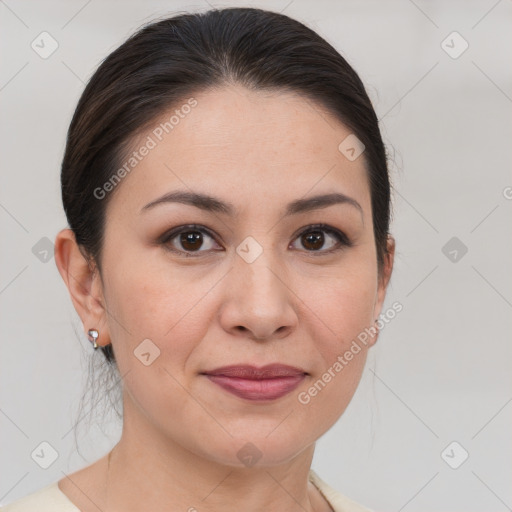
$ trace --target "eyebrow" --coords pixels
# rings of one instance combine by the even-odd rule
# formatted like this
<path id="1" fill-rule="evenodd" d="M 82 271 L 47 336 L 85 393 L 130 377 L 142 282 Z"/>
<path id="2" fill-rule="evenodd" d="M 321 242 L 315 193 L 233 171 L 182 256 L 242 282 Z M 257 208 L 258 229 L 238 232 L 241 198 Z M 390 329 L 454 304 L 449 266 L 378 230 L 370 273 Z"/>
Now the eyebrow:
<path id="1" fill-rule="evenodd" d="M 233 204 L 203 193 L 184 191 L 174 191 L 165 194 L 145 205 L 141 210 L 142 213 L 158 205 L 168 203 L 180 203 L 194 206 L 204 211 L 224 214 L 233 217 L 237 215 L 237 210 Z M 363 219 L 364 219 L 363 209 L 359 203 L 354 199 L 342 193 L 331 193 L 300 199 L 293 201 L 287 205 L 284 215 L 285 217 L 328 207 L 337 204 L 347 204 L 352 206 L 359 210 Z"/>

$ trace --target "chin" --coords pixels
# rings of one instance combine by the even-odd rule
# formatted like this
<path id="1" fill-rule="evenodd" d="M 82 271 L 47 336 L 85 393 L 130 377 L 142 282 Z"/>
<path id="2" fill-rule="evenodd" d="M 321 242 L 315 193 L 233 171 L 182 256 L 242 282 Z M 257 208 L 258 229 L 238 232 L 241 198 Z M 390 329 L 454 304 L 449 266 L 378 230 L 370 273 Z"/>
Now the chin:
<path id="1" fill-rule="evenodd" d="M 221 464 L 238 468 L 257 468 L 278 466 L 289 462 L 296 457 L 312 443 L 307 441 L 302 435 L 294 439 L 289 436 L 282 436 L 271 434 L 268 436 L 266 432 L 258 435 L 231 438 L 230 442 L 216 447 L 215 453 L 211 451 L 211 446 L 204 448 L 209 448 L 210 452 L 205 456 Z"/>

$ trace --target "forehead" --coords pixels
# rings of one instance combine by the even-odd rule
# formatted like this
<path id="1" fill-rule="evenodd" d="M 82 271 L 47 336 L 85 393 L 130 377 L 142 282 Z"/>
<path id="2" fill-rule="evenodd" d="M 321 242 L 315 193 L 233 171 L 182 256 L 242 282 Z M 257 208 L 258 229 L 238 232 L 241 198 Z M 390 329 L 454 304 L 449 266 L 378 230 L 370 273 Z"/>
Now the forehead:
<path id="1" fill-rule="evenodd" d="M 350 130 L 317 103 L 295 93 L 286 91 L 252 91 L 240 86 L 227 86 L 191 95 L 165 112 L 134 142 L 123 163 L 126 163 L 133 151 L 139 153 L 136 163 L 120 184 L 116 195 L 137 212 L 149 201 L 176 188 L 198 191 L 220 197 L 229 198 L 230 202 L 277 201 L 282 204 L 307 195 L 335 191 L 354 197 L 361 203 L 369 203 L 369 193 L 363 157 L 350 161 L 337 149 L 341 142 L 351 134 Z"/>

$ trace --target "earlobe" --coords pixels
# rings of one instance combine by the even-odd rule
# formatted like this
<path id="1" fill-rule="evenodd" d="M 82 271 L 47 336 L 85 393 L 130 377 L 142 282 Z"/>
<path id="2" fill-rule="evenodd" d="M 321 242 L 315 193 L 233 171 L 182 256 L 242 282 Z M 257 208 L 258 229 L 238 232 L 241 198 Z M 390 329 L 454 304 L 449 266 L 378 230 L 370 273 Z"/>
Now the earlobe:
<path id="1" fill-rule="evenodd" d="M 97 269 L 90 264 L 82 254 L 71 229 L 65 228 L 58 233 L 55 240 L 55 261 L 60 274 L 67 287 L 74 306 L 83 323 L 85 333 L 92 328 L 102 329 L 102 338 L 108 335 L 105 316 L 105 310 L 102 304 L 103 300 L 101 282 Z"/>

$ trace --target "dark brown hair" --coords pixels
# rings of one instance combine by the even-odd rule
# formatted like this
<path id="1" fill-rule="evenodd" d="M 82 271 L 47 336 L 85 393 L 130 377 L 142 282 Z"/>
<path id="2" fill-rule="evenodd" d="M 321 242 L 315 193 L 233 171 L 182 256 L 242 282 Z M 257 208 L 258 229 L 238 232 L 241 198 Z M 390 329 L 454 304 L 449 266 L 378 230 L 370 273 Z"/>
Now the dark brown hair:
<path id="1" fill-rule="evenodd" d="M 141 28 L 104 59 L 88 83 L 78 103 L 69 128 L 61 172 L 62 200 L 68 223 L 85 258 L 96 266 L 101 276 L 101 256 L 107 202 L 115 190 L 103 199 L 98 199 L 94 191 L 110 180 L 121 164 L 131 142 L 168 109 L 201 90 L 235 82 L 253 90 L 282 89 L 298 93 L 324 107 L 352 131 L 365 146 L 364 157 L 370 190 L 378 270 L 380 276 L 387 250 L 387 241 L 390 219 L 390 187 L 386 154 L 376 115 L 360 78 L 343 57 L 327 42 L 307 26 L 282 14 L 255 8 L 213 9 L 203 13 L 185 13 L 151 23 Z M 115 363 L 112 345 L 101 347 L 108 362 Z"/>

